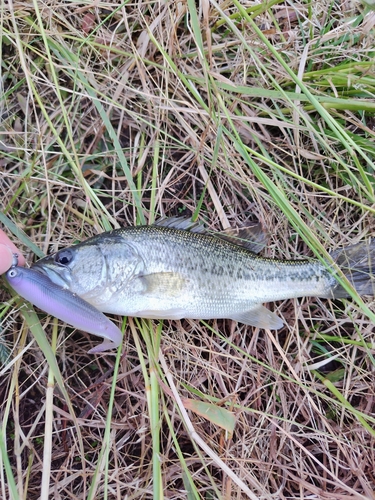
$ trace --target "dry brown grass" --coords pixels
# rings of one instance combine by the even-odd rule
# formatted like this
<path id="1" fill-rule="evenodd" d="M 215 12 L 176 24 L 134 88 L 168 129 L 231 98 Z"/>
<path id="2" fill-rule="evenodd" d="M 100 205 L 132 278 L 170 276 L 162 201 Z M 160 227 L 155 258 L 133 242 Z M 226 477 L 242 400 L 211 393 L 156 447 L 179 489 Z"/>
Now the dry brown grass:
<path id="1" fill-rule="evenodd" d="M 235 3 L 203 0 L 194 12 L 195 2 L 37 2 L 12 0 L 1 9 L 3 90 L 0 151 L 1 220 L 12 233 L 12 221 L 22 233 L 12 235 L 32 263 L 36 246 L 45 254 L 113 227 L 153 221 L 158 215 L 193 214 L 199 206 L 199 216 L 212 230 L 260 219 L 270 235 L 265 255 L 289 258 L 311 253 L 317 240 L 328 249 L 355 243 L 374 233 L 374 63 L 374 12 L 360 18 L 363 7 L 355 2 L 269 3 L 243 2 L 269 46 Z M 5 499 L 162 498 L 375 499 L 374 415 L 374 324 L 354 302 L 332 302 L 306 299 L 276 303 L 275 307 L 288 326 L 275 334 L 226 321 L 126 322 L 123 358 L 117 360 L 111 355 L 93 357 L 85 353 L 97 340 L 38 313 L 47 338 L 57 338 L 56 358 L 68 395 L 62 393 L 16 302 L 3 286 L 2 339 L 11 349 L 11 356 L 0 368 L 1 477 L 0 495 Z M 183 412 L 186 399 L 209 402 L 234 414 L 237 420 L 232 436 L 215 423 L 193 411 Z M 272 47 L 323 105 L 323 110 L 306 98 L 273 52 Z M 270 181 L 269 186 L 245 155 L 244 148 Z M 294 212 L 306 226 L 296 227 Z M 285 201 L 278 199 L 277 191 L 285 193 Z M 373 301 L 364 301 L 373 312 Z"/>

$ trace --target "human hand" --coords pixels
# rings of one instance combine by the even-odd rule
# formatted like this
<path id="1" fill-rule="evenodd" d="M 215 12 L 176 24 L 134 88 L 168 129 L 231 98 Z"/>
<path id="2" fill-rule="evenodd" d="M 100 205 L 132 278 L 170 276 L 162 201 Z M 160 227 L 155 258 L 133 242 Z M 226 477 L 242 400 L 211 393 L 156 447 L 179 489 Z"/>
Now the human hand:
<path id="1" fill-rule="evenodd" d="M 25 259 L 14 244 L 9 239 L 5 232 L 0 229 L 0 274 L 7 272 L 12 265 L 13 261 L 13 254 L 17 253 L 18 257 L 18 266 L 25 266 Z"/>

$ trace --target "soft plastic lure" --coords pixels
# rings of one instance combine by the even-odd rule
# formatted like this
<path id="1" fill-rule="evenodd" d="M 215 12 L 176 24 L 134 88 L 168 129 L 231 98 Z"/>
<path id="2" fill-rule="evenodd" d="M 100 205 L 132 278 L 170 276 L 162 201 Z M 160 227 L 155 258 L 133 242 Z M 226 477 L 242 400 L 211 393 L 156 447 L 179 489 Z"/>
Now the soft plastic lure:
<path id="1" fill-rule="evenodd" d="M 20 296 L 29 301 L 45 312 L 54 316 L 74 327 L 105 339 L 103 343 L 90 350 L 89 353 L 99 353 L 119 346 L 122 341 L 122 333 L 117 326 L 113 323 L 103 314 L 95 308 L 77 295 L 52 282 L 48 277 L 40 272 L 35 270 L 17 266 L 17 260 L 15 256 L 13 265 L 6 274 L 6 279 L 12 287 Z"/>

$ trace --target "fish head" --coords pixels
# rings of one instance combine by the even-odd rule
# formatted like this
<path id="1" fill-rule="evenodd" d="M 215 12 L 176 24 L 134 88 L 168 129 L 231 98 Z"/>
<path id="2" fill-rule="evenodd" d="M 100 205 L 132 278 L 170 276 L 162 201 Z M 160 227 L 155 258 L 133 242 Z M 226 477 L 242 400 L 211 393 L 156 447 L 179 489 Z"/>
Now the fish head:
<path id="1" fill-rule="evenodd" d="M 79 295 L 86 293 L 98 286 L 101 283 L 105 266 L 103 266 L 103 258 L 99 247 L 83 246 L 78 245 L 76 246 L 63 249 L 36 262 L 32 267 L 46 275 L 54 283 Z"/>
<path id="2" fill-rule="evenodd" d="M 36 262 L 32 267 L 40 272 L 45 273 L 52 282 L 74 293 L 99 309 L 111 300 L 120 290 L 129 285 L 131 278 L 142 270 L 143 262 L 135 249 L 120 237 L 110 235 L 105 237 L 100 235 L 83 243 L 63 249 Z"/>

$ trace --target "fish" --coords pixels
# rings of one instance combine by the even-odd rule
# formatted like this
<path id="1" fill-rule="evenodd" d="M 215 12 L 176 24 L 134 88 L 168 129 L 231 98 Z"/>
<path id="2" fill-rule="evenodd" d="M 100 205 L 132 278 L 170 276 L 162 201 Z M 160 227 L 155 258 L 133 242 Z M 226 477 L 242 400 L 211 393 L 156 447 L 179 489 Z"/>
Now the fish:
<path id="1" fill-rule="evenodd" d="M 121 330 L 102 313 L 90 304 L 67 289 L 60 286 L 52 282 L 47 275 L 41 273 L 34 269 L 13 265 L 5 275 L 6 279 L 13 289 L 22 297 L 46 312 L 77 328 L 101 337 L 105 339 L 103 343 L 91 349 L 89 353 L 101 352 L 110 349 L 116 348 L 121 344 L 123 336 Z"/>
<path id="2" fill-rule="evenodd" d="M 268 329 L 280 329 L 284 324 L 283 319 L 262 304 L 269 302 L 300 297 L 317 297 L 330 299 L 345 298 L 350 296 L 334 275 L 334 270 L 315 259 L 286 260 L 266 258 L 258 255 L 265 245 L 264 233 L 259 225 L 241 230 L 212 233 L 186 219 L 172 218 L 162 220 L 153 225 L 125 227 L 96 235 L 78 244 L 63 249 L 36 262 L 30 269 L 45 276 L 58 287 L 58 295 L 63 290 L 67 290 L 101 312 L 125 316 L 168 320 L 193 319 L 204 320 L 225 318 L 256 327 Z M 350 283 L 360 295 L 375 295 L 375 238 L 332 252 L 331 256 Z"/>

